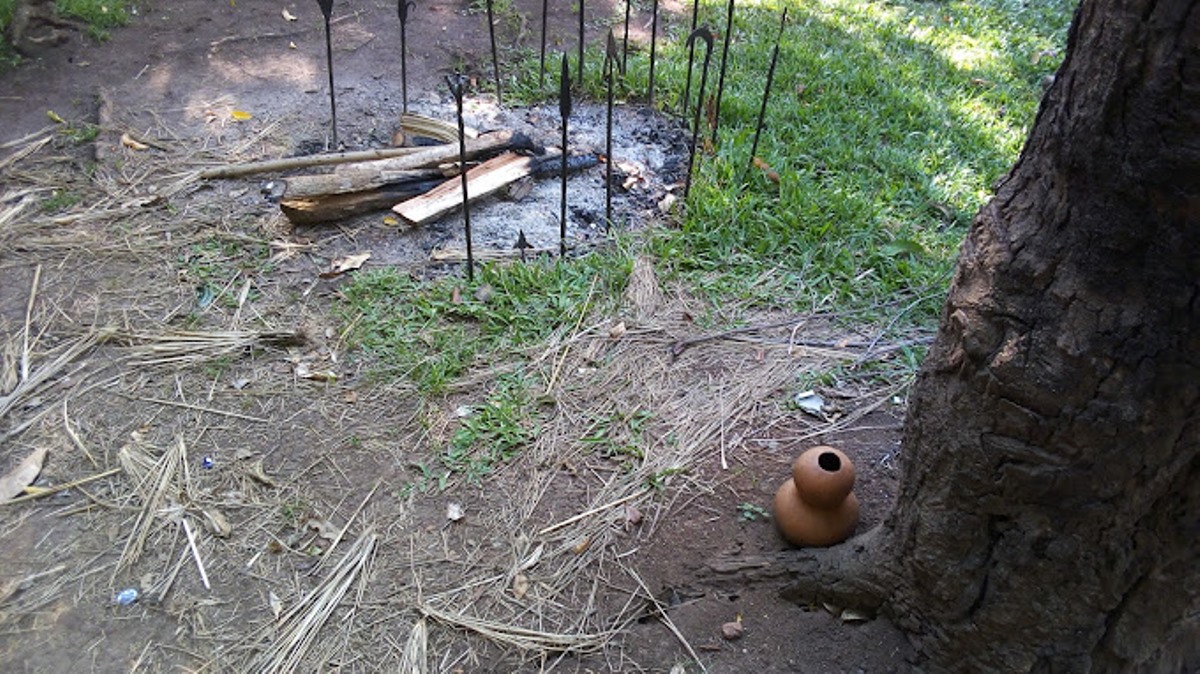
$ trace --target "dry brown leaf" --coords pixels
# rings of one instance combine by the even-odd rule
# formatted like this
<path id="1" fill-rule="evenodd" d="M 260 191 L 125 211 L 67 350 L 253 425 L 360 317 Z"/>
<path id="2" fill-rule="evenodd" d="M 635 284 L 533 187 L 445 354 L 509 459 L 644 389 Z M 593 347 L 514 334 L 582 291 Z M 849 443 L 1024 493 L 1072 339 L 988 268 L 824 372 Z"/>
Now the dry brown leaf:
<path id="1" fill-rule="evenodd" d="M 513 590 L 514 596 L 518 599 L 522 599 L 527 593 L 529 589 L 529 580 L 524 574 L 518 573 L 515 577 L 513 583 Z"/>
<path id="2" fill-rule="evenodd" d="M 268 597 L 269 607 L 274 617 L 278 622 L 283 609 L 283 604 L 279 597 L 272 591 L 270 591 Z"/>
<path id="3" fill-rule="evenodd" d="M 20 495 L 26 487 L 32 484 L 38 478 L 49 449 L 43 447 L 35 450 L 23 460 L 16 467 L 0 478 L 0 503 L 10 500 Z"/>
<path id="4" fill-rule="evenodd" d="M 373 254 L 369 251 L 353 254 L 336 259 L 332 262 L 329 270 L 319 274 L 320 278 L 332 278 L 338 276 L 347 272 L 359 269 Z"/>
<path id="5" fill-rule="evenodd" d="M 202 509 L 205 528 L 213 535 L 220 538 L 226 538 L 232 533 L 232 527 L 228 520 L 220 511 L 213 508 Z"/>
<path id="6" fill-rule="evenodd" d="M 120 141 L 125 147 L 135 151 L 143 151 L 149 149 L 149 146 L 134 139 L 128 132 L 121 134 Z"/>

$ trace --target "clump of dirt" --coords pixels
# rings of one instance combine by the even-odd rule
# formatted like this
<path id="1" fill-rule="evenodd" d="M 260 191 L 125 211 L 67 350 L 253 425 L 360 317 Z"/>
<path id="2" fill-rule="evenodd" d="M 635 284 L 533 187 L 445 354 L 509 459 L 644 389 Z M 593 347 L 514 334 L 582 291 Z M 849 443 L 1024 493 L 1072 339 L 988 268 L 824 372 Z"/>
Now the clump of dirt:
<path id="1" fill-rule="evenodd" d="M 440 471 L 437 458 L 511 371 L 478 371 L 446 397 L 423 400 L 403 384 L 373 380 L 370 363 L 349 350 L 334 308 L 342 278 L 320 279 L 330 260 L 352 251 L 373 250 L 372 262 L 421 269 L 430 250 L 462 245 L 455 215 L 416 231 L 396 232 L 369 215 L 334 227 L 293 229 L 259 193 L 257 180 L 201 182 L 195 173 L 213 164 L 275 156 L 323 144 L 322 38 L 308 6 L 287 5 L 294 23 L 273 7 L 221 6 L 187 0 L 145 12 L 107 46 L 72 47 L 61 57 L 6 75 L 16 98 L 0 101 L 0 114 L 19 106 L 26 136 L 0 160 L 0 403 L 0 472 L 39 450 L 50 450 L 31 495 L 0 507 L 0 542 L 8 553 L 0 578 L 0 661 L 32 669 L 344 669 L 370 671 L 420 664 L 424 671 L 904 671 L 908 649 L 900 635 L 882 620 L 844 622 L 824 607 L 799 607 L 778 597 L 786 578 L 750 581 L 714 571 L 723 559 L 751 564 L 787 549 L 768 520 L 770 496 L 796 452 L 819 441 L 840 445 L 858 465 L 864 530 L 882 520 L 894 492 L 903 387 L 877 383 L 894 349 L 873 335 L 858 335 L 834 315 L 758 315 L 747 329 L 712 334 L 694 323 L 701 303 L 657 280 L 654 260 L 639 259 L 621 312 L 560 327 L 542 352 L 519 359 L 517 373 L 537 396 L 520 453 L 472 479 Z M 347 1 L 337 13 L 348 138 L 360 148 L 385 143 L 398 113 L 395 59 L 383 48 L 394 9 Z M 662 197 L 680 181 L 682 130 L 670 120 L 631 105 L 618 111 L 624 176 L 635 180 L 618 204 L 621 226 L 655 226 Z M 548 180 L 524 203 L 480 203 L 480 246 L 510 249 L 516 228 L 545 248 L 557 243 L 557 183 Z M 578 249 L 603 236 L 602 168 L 572 178 L 570 232 Z M 556 107 L 499 109 L 476 97 L 468 111 L 472 126 L 517 128 L 555 141 Z M 66 115 L 82 81 L 110 84 L 98 138 L 82 125 L 39 131 L 46 106 Z M 433 4 L 414 16 L 416 34 L 479 35 L 478 14 Z M 573 145 L 602 149 L 601 107 L 580 104 Z M 446 118 L 448 97 L 418 83 L 415 109 Z M 795 408 L 794 393 L 815 386 L 830 404 L 818 417 Z M 414 82 L 438 83 L 441 65 L 410 61 Z M 570 36 L 571 12 L 557 7 L 554 26 Z"/>

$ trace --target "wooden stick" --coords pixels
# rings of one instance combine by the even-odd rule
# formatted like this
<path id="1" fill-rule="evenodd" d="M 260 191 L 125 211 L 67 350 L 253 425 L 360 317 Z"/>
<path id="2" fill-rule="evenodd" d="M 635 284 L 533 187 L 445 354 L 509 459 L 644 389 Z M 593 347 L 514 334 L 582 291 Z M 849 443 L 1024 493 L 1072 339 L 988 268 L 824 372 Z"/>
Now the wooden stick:
<path id="1" fill-rule="evenodd" d="M 29 336 L 32 319 L 32 314 L 35 302 L 42 269 L 41 264 L 37 264 L 30 289 L 25 317 L 24 329 L 22 335 L 22 348 L 20 370 L 20 378 L 22 382 L 28 380 L 30 375 L 29 366 Z"/>
<path id="2" fill-rule="evenodd" d="M 537 532 L 536 536 L 544 536 L 593 515 L 623 504 L 649 492 L 648 488 L 585 511 L 553 525 L 551 525 Z"/>
<path id="3" fill-rule="evenodd" d="M 347 151 L 298 157 L 291 157 L 215 167 L 201 171 L 199 175 L 202 179 L 212 179 L 233 178 L 256 174 L 355 162 L 385 159 L 420 153 L 422 148 L 401 147 L 355 151 Z"/>
<path id="4" fill-rule="evenodd" d="M 146 397 L 129 397 L 119 393 L 117 394 L 135 400 L 203 412 L 211 413 L 254 422 L 261 423 L 266 423 L 270 420 L 264 418 L 251 416 L 229 411 L 197 405 L 168 400 Z"/>
<path id="5" fill-rule="evenodd" d="M 388 171 L 409 170 L 430 167 L 449 162 L 458 162 L 460 149 L 451 143 L 424 148 L 416 148 L 417 152 L 395 158 L 372 161 L 365 161 L 353 166 L 339 166 L 334 171 L 339 173 L 351 173 L 359 171 Z M 537 150 L 536 146 L 528 136 L 506 130 L 502 130 L 481 134 L 478 138 L 465 140 L 465 149 L 468 160 L 484 154 L 495 153 L 507 150 Z"/>
<path id="6" fill-rule="evenodd" d="M 212 590 L 203 563 L 196 545 L 195 537 L 185 516 L 181 521 L 193 558 L 196 564 L 203 584 L 206 589 Z"/>

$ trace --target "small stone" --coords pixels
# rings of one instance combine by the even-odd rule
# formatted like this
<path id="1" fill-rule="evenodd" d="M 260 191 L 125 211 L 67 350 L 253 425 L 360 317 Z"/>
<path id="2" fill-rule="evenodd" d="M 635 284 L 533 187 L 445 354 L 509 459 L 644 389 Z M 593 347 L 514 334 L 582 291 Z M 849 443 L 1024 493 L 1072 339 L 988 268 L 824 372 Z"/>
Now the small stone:
<path id="1" fill-rule="evenodd" d="M 731 641 L 740 639 L 744 634 L 744 629 L 743 624 L 739 621 L 732 621 L 723 624 L 721 628 L 722 635 L 724 639 Z"/>

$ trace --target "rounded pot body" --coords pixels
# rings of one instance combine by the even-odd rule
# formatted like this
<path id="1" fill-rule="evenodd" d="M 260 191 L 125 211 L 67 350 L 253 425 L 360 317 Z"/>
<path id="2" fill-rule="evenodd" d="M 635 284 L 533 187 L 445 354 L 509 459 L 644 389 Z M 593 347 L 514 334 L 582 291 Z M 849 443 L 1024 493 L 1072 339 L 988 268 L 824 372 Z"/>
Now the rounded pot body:
<path id="1" fill-rule="evenodd" d="M 842 542 L 852 534 L 857 524 L 859 513 L 859 504 L 855 495 L 849 492 L 835 508 L 822 509 L 814 506 L 801 498 L 794 479 L 788 479 L 777 490 L 774 500 L 774 515 L 776 526 L 785 539 L 794 545 L 802 547 L 826 547 Z"/>
<path id="2" fill-rule="evenodd" d="M 855 479 L 856 473 L 853 463 L 842 451 L 827 446 L 816 446 L 805 451 L 793 462 L 792 469 L 793 479 L 801 499 L 819 509 L 835 509 L 851 494 Z"/>

